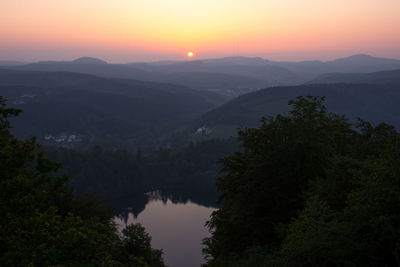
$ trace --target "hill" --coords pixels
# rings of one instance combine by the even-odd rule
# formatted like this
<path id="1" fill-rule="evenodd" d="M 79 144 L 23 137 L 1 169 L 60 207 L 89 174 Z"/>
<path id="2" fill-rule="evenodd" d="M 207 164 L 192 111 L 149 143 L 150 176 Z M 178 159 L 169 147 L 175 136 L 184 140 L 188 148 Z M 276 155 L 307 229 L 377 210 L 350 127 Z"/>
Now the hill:
<path id="1" fill-rule="evenodd" d="M 81 57 L 72 61 L 72 63 L 81 64 L 107 64 L 107 62 L 103 60 L 95 58 L 89 57 Z"/>
<path id="2" fill-rule="evenodd" d="M 280 61 L 272 61 L 257 57 L 229 57 L 199 60 L 181 61 L 163 61 L 146 63 L 108 64 L 103 60 L 85 57 L 72 61 L 59 62 L 55 61 L 41 62 L 11 67 L 14 69 L 40 71 L 65 71 L 88 74 L 111 78 L 136 79 L 146 81 L 180 84 L 198 90 L 215 92 L 227 96 L 233 97 L 262 88 L 283 85 L 298 85 L 317 78 L 320 74 L 341 72 L 348 73 L 364 73 L 400 69 L 400 60 L 380 58 L 365 55 L 355 55 L 348 57 L 325 62 L 319 61 L 286 62 Z"/>
<path id="3" fill-rule="evenodd" d="M 24 113 L 13 121 L 14 132 L 21 137 L 37 136 L 41 142 L 50 142 L 68 145 L 75 142 L 86 145 L 96 143 L 113 146 L 128 146 L 145 148 L 157 145 L 161 136 L 215 107 L 218 96 L 193 90 L 183 86 L 177 85 L 121 79 L 108 79 L 90 75 L 64 72 L 41 72 L 6 70 L 0 70 L 0 94 L 8 99 L 10 105 L 22 109 Z M 71 136 L 75 136 L 72 140 L 68 141 Z"/>
<path id="4" fill-rule="evenodd" d="M 368 73 L 330 73 L 319 76 L 315 79 L 308 83 L 357 83 L 380 84 L 400 84 L 400 68 L 399 70 L 387 71 Z"/>
<path id="5" fill-rule="evenodd" d="M 145 81 L 168 83 L 172 83 L 187 86 L 199 90 L 216 92 L 222 95 L 235 96 L 239 95 L 242 90 L 249 91 L 264 87 L 268 85 L 265 81 L 256 79 L 257 78 L 232 73 L 230 74 L 217 72 L 185 71 L 165 71 L 154 68 L 149 69 L 138 64 L 102 64 L 85 59 L 71 62 L 53 62 L 55 61 L 33 63 L 21 66 L 7 67 L 16 70 L 54 72 L 70 72 L 94 75 L 108 78 L 135 79 Z M 82 61 L 86 63 L 78 63 Z M 239 93 L 235 92 L 239 89 Z"/>
<path id="6" fill-rule="evenodd" d="M 400 69 L 400 60 L 384 58 L 380 58 L 361 54 L 346 57 L 324 62 L 316 60 L 312 61 L 290 62 L 270 62 L 272 64 L 286 68 L 297 73 L 302 73 L 302 74 L 310 77 L 310 79 L 316 78 L 316 76 L 321 74 L 328 73 L 338 72 L 351 73 L 363 73 L 383 71 Z"/>
<path id="7" fill-rule="evenodd" d="M 147 65 L 147 69 L 151 69 L 156 72 L 169 73 L 179 72 L 180 73 L 194 73 L 198 72 L 203 73 L 217 73 L 233 75 L 245 76 L 249 78 L 257 79 L 263 81 L 265 85 L 280 83 L 290 83 L 297 82 L 300 78 L 293 72 L 279 66 L 275 66 L 268 61 L 261 59 L 256 59 L 240 57 L 232 57 L 228 58 L 203 60 L 196 60 L 165 65 Z M 129 65 L 138 68 L 144 68 L 143 64 L 139 65 L 133 65 Z"/>
<path id="8" fill-rule="evenodd" d="M 243 95 L 215 109 L 200 117 L 191 127 L 192 132 L 205 125 L 213 132 L 208 137 L 219 137 L 235 135 L 236 128 L 241 127 L 254 127 L 259 125 L 262 116 L 272 116 L 279 113 L 284 114 L 288 111 L 288 101 L 292 100 L 301 95 L 326 96 L 326 106 L 333 112 L 345 115 L 353 121 L 359 117 L 373 123 L 386 122 L 394 125 L 400 128 L 400 109 L 398 103 L 400 103 L 400 84 L 349 84 L 341 83 L 339 84 L 315 84 L 281 87 L 274 87 Z"/>
<path id="9" fill-rule="evenodd" d="M 12 66 L 25 65 L 28 63 L 26 62 L 16 61 L 0 60 L 0 66 Z"/>

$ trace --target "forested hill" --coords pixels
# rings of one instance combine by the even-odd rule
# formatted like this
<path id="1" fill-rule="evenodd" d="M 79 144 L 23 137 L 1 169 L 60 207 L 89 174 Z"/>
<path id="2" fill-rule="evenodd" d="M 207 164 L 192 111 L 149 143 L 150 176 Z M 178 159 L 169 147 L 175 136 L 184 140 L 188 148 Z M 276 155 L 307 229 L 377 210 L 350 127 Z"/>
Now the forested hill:
<path id="1" fill-rule="evenodd" d="M 288 101 L 300 95 L 326 96 L 326 105 L 329 110 L 339 114 L 346 114 L 349 119 L 353 121 L 360 117 L 373 123 L 386 122 L 394 125 L 400 127 L 400 108 L 398 104 L 400 101 L 400 84 L 350 84 L 340 83 L 338 84 L 313 84 L 283 87 L 274 87 L 261 90 L 241 96 L 205 114 L 192 125 L 192 130 L 206 124 L 212 131 L 217 132 L 222 128 L 228 136 L 235 133 L 237 127 L 253 127 L 259 125 L 261 116 L 272 116 L 279 113 L 284 114 L 289 110 Z"/>
<path id="2" fill-rule="evenodd" d="M 400 84 L 400 68 L 399 70 L 385 71 L 376 72 L 370 73 L 330 73 L 319 76 L 315 79 L 308 83 L 316 83 L 314 84 L 323 83 L 361 83 L 366 84 L 364 83 L 371 84 Z"/>
<path id="3" fill-rule="evenodd" d="M 319 61 L 286 62 L 269 60 L 258 57 L 253 58 L 236 56 L 232 57 L 179 61 L 142 62 L 123 64 L 111 64 L 99 59 L 85 57 L 70 61 L 55 61 L 35 62 L 28 64 L 6 62 L 2 64 L 9 64 L 9 69 L 54 72 L 65 71 L 96 75 L 111 78 L 122 78 L 178 84 L 205 91 L 212 91 L 222 95 L 233 97 L 262 88 L 283 85 L 297 85 L 314 79 L 318 76 L 327 73 L 335 73 L 339 72 L 350 73 L 362 73 L 400 69 L 400 60 L 374 57 L 367 55 L 355 55 L 348 57 L 325 62 Z"/>
<path id="4" fill-rule="evenodd" d="M 0 70 L 0 94 L 8 99 L 8 104 L 24 111 L 21 115 L 13 121 L 14 131 L 17 135 L 22 137 L 37 136 L 41 142 L 53 140 L 45 138 L 75 135 L 78 141 L 84 144 L 88 142 L 136 147 L 140 144 L 143 147 L 156 145 L 158 138 L 207 111 L 224 100 L 220 96 L 207 92 L 201 92 L 179 85 L 167 84 L 124 79 L 111 79 L 82 74 L 63 72 L 43 72 L 4 70 Z"/>
<path id="5" fill-rule="evenodd" d="M 9 131 L 11 126 L 9 118 L 19 115 L 20 110 L 6 107 L 4 99 L 0 96 L 0 204 L 0 211 L 2 215 L 0 219 L 0 261 L 2 266 L 146 266 L 163 267 L 162 250 L 152 249 L 151 244 L 151 237 L 140 224 L 130 224 L 120 233 L 113 222 L 110 208 L 103 205 L 97 197 L 89 196 L 73 196 L 66 184 L 68 177 L 59 173 L 61 165 L 51 160 L 45 155 L 37 150 L 38 146 L 35 139 L 21 140 L 14 137 Z"/>
<path id="6" fill-rule="evenodd" d="M 150 69 L 146 68 L 141 69 L 143 64 L 134 65 L 124 64 L 107 64 L 91 62 L 87 63 L 77 63 L 76 61 L 66 62 L 53 62 L 40 62 L 23 65 L 8 67 L 17 70 L 52 72 L 70 72 L 94 75 L 110 78 L 131 79 L 136 79 L 146 81 L 168 83 L 178 84 L 201 90 L 207 90 L 212 89 L 218 92 L 225 91 L 221 94 L 226 95 L 230 90 L 247 89 L 251 88 L 255 89 L 267 86 L 269 83 L 254 77 L 234 73 L 212 72 L 206 70 L 196 71 L 179 70 L 174 71 L 166 70 L 166 71 L 153 68 Z"/>
<path id="7" fill-rule="evenodd" d="M 323 98 L 309 96 L 290 101 L 291 109 L 286 115 L 279 115 L 264 120 L 259 127 L 240 130 L 238 134 L 242 150 L 222 160 L 225 172 L 217 181 L 220 208 L 212 214 L 207 224 L 212 236 L 204 239 L 208 256 L 207 267 L 231 266 L 283 266 L 288 267 L 311 266 L 399 266 L 400 253 L 398 228 L 400 220 L 400 170 L 399 154 L 400 134 L 393 126 L 382 123 L 375 127 L 366 121 L 352 126 L 344 116 L 329 112 L 323 104 Z"/>

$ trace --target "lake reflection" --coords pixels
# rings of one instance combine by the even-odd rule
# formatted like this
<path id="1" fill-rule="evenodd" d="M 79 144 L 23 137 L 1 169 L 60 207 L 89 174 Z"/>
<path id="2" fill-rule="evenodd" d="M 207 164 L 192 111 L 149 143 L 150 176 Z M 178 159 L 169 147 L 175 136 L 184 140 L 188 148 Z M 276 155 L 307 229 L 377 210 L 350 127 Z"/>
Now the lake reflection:
<path id="1" fill-rule="evenodd" d="M 166 264 L 172 267 L 184 267 L 199 266 L 204 262 L 203 255 L 201 251 L 203 247 L 201 244 L 203 238 L 209 236 L 207 229 L 204 225 L 215 208 L 194 203 L 186 197 L 182 197 L 170 195 L 168 196 L 162 195 L 158 191 L 147 195 L 147 203 L 142 211 L 136 214 L 134 208 L 129 212 L 123 212 L 114 218 L 119 227 L 123 227 L 127 224 L 140 222 L 145 227 L 147 232 L 152 236 L 152 247 L 159 249 L 163 249 L 164 253 L 163 257 Z"/>

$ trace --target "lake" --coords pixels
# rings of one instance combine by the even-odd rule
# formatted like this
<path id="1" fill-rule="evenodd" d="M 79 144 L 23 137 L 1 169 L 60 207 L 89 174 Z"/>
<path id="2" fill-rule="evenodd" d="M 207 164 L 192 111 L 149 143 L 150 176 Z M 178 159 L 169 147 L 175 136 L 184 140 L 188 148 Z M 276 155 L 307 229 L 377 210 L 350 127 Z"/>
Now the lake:
<path id="1" fill-rule="evenodd" d="M 120 210 L 115 217 L 115 221 L 121 228 L 130 223 L 141 223 L 152 237 L 152 247 L 158 249 L 162 249 L 164 261 L 169 267 L 197 267 L 205 262 L 202 252 L 203 247 L 201 243 L 203 238 L 209 236 L 208 230 L 204 225 L 213 211 L 216 210 L 213 206 L 204 204 L 216 199 L 213 195 L 207 200 L 206 196 L 202 201 L 197 201 L 203 204 L 197 204 L 187 196 L 185 197 L 173 195 L 163 195 L 159 192 L 152 192 L 141 197 L 136 195 L 135 198 L 127 200 L 133 206 L 127 206 L 124 210 Z M 199 196 L 192 198 L 199 200 Z"/>

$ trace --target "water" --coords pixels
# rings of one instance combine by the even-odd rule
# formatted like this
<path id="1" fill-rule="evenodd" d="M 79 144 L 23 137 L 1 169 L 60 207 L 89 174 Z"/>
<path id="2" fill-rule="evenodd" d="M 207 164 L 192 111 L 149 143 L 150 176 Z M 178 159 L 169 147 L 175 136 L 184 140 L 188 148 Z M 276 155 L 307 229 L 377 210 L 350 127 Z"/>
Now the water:
<path id="1" fill-rule="evenodd" d="M 201 251 L 203 247 L 201 243 L 203 238 L 209 236 L 207 229 L 204 225 L 215 208 L 208 206 L 197 204 L 187 199 L 178 198 L 170 196 L 166 197 L 154 192 L 147 196 L 147 202 L 141 211 L 131 207 L 129 212 L 121 213 L 114 219 L 121 228 L 127 224 L 140 222 L 146 228 L 147 232 L 152 236 L 152 248 L 163 249 L 163 257 L 166 264 L 171 267 L 184 267 L 199 266 L 205 262 L 204 257 Z"/>

